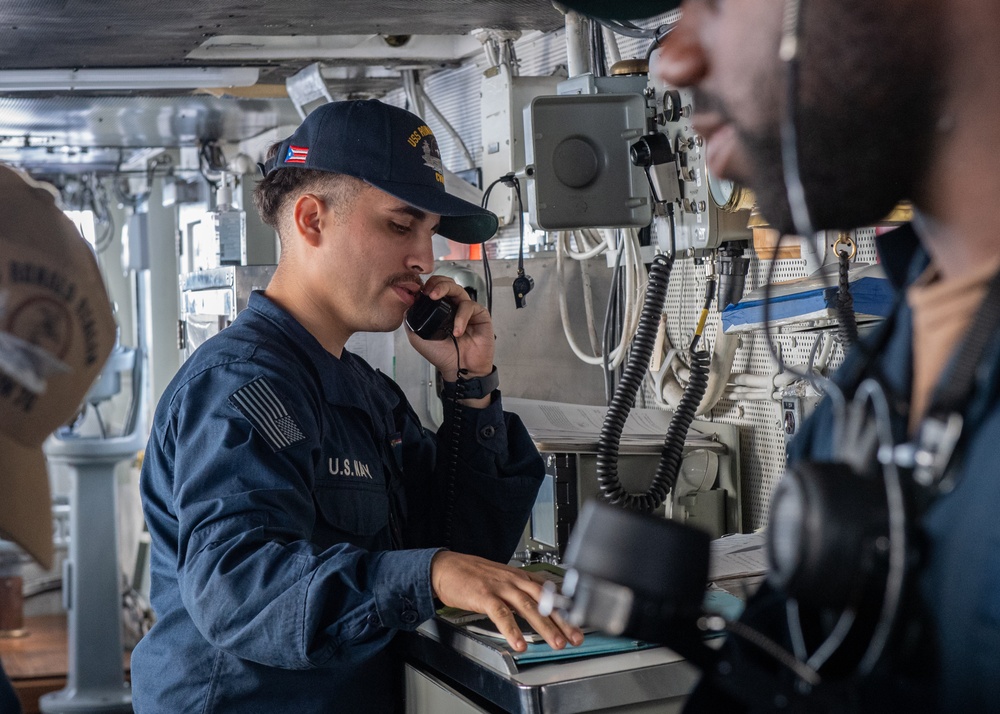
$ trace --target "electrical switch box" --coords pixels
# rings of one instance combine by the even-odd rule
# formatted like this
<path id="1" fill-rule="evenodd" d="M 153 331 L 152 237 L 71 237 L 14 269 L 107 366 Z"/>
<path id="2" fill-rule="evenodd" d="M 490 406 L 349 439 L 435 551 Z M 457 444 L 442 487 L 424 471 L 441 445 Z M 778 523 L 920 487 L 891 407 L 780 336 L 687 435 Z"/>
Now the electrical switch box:
<path id="1" fill-rule="evenodd" d="M 631 163 L 630 146 L 646 132 L 646 104 L 643 96 L 638 94 L 598 94 L 536 97 L 525 111 L 526 145 L 529 214 L 531 223 L 537 230 L 556 230 L 586 227 L 645 227 L 652 220 L 652 211 L 648 181 L 642 169 Z"/>

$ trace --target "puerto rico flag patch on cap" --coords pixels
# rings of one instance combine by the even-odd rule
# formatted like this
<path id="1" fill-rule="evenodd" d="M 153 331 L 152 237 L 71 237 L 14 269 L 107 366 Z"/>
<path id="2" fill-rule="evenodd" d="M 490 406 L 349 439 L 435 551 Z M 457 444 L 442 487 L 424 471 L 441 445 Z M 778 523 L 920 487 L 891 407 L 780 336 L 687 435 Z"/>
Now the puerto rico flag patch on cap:
<path id="1" fill-rule="evenodd" d="M 285 163 L 288 164 L 296 163 L 301 164 L 305 163 L 308 155 L 309 149 L 308 147 L 301 147 L 293 145 L 290 145 L 285 158 Z"/>
<path id="2" fill-rule="evenodd" d="M 232 394 L 229 399 L 230 403 L 246 417 L 254 428 L 276 452 L 301 441 L 306 438 L 300 427 L 277 396 L 272 386 L 265 377 L 259 377 Z"/>

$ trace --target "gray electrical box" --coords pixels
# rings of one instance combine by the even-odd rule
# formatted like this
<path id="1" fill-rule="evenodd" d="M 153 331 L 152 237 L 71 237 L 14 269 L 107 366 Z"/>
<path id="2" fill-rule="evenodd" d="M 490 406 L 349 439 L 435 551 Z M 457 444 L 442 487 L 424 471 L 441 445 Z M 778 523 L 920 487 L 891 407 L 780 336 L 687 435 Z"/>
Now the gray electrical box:
<path id="1" fill-rule="evenodd" d="M 633 165 L 630 158 L 629 146 L 645 133 L 646 109 L 644 98 L 637 94 L 598 94 L 536 97 L 525 111 L 527 176 L 530 223 L 538 230 L 555 230 L 588 227 L 642 227 L 651 223 L 652 211 L 648 183 L 642 169 Z"/>
<path id="2" fill-rule="evenodd" d="M 556 94 L 563 95 L 584 94 L 588 95 L 599 94 L 643 94 L 647 84 L 646 74 L 596 77 L 591 73 L 587 73 L 559 82 Z"/>

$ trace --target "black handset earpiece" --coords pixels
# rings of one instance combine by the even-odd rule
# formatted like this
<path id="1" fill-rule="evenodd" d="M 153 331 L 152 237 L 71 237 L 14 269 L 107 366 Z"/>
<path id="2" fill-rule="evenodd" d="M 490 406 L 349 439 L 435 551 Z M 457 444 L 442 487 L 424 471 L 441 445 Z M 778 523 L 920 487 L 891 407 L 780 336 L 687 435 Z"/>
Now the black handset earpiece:
<path id="1" fill-rule="evenodd" d="M 454 306 L 445 299 L 433 300 L 422 292 L 415 302 L 407 312 L 405 320 L 408 327 L 420 338 L 426 340 L 443 340 L 451 336 L 453 327 L 454 315 Z"/>

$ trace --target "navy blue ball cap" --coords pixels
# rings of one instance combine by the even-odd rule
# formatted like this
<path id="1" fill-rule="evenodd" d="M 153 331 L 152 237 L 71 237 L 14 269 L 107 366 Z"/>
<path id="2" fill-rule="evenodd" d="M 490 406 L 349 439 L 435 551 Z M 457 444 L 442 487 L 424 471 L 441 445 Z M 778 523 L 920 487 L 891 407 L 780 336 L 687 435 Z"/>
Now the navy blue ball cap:
<path id="1" fill-rule="evenodd" d="M 283 141 L 276 156 L 265 167 L 265 176 L 280 168 L 304 168 L 348 175 L 359 179 L 421 210 L 441 216 L 438 233 L 452 240 L 469 244 L 481 243 L 494 236 L 498 227 L 498 218 L 488 210 L 447 193 L 444 184 L 443 165 L 436 139 L 424 121 L 409 111 L 372 99 L 328 103 L 313 110 L 291 136 Z"/>
<path id="2" fill-rule="evenodd" d="M 682 0 L 559 0 L 560 3 L 570 9 L 591 17 L 608 20 L 630 20 L 647 18 L 676 9 L 681 5 Z"/>

